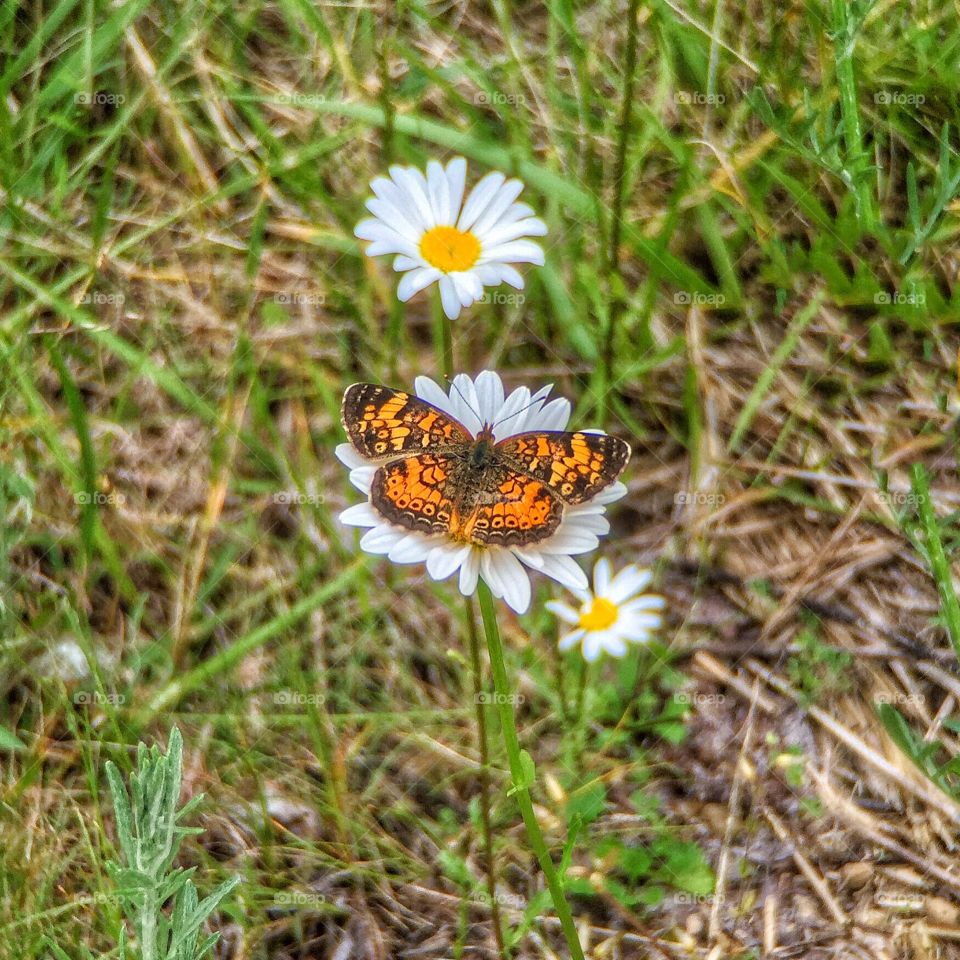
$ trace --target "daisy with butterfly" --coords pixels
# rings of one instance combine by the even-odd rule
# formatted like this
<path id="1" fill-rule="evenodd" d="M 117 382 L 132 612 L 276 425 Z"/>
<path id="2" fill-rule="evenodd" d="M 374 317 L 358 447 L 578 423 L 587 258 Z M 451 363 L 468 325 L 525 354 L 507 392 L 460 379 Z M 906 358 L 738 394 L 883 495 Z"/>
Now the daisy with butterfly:
<path id="1" fill-rule="evenodd" d="M 573 589 L 585 589 L 588 581 L 573 556 L 594 550 L 609 529 L 604 507 L 625 494 L 626 488 L 617 481 L 630 456 L 629 444 L 599 431 L 566 432 L 571 406 L 565 399 L 548 400 L 549 385 L 534 393 L 522 386 L 506 395 L 499 375 L 485 370 L 475 380 L 463 374 L 454 377 L 449 394 L 427 377 L 417 377 L 414 394 L 363 382 L 346 389 L 341 416 L 349 443 L 338 446 L 337 455 L 351 470 L 350 479 L 369 499 L 341 513 L 342 523 L 369 528 L 359 544 L 370 553 L 383 554 L 396 563 L 425 563 L 430 577 L 441 581 L 459 571 L 459 589 L 466 596 L 474 593 L 480 578 L 518 613 L 527 611 L 532 593 L 525 568 L 535 570 Z"/>
<path id="2" fill-rule="evenodd" d="M 523 385 L 508 393 L 496 371 L 450 377 L 453 350 L 450 327 L 442 324 L 439 365 L 448 375 L 449 391 L 425 375 L 416 378 L 413 392 L 363 381 L 345 389 L 340 417 L 348 441 L 337 446 L 336 455 L 350 470 L 350 481 L 366 498 L 340 513 L 341 523 L 365 529 L 359 547 L 399 564 L 424 564 L 430 578 L 442 581 L 455 575 L 467 606 L 480 754 L 481 805 L 492 922 L 500 954 L 506 955 L 499 917 L 490 823 L 488 763 L 482 671 L 471 596 L 478 596 L 514 794 L 573 960 L 584 958 L 563 886 L 537 820 L 529 790 L 535 781 L 535 763 L 519 742 L 493 598 L 501 599 L 518 614 L 526 613 L 531 601 L 530 571 L 549 577 L 584 598 L 589 582 L 574 557 L 592 552 L 609 529 L 606 507 L 627 493 L 620 479 L 632 453 L 626 441 L 597 430 L 567 430 L 572 405 L 565 398 L 551 398 L 550 384 L 533 392 Z M 512 263 L 544 263 L 543 249 L 527 238 L 548 232 L 529 206 L 516 202 L 524 184 L 494 172 L 481 179 L 463 202 L 467 162 L 458 157 L 445 167 L 431 160 L 426 172 L 396 166 L 371 184 L 375 197 L 366 203 L 373 217 L 357 225 L 356 237 L 369 241 L 368 256 L 394 254 L 394 270 L 403 273 L 396 295 L 403 301 L 436 283 L 444 316 L 451 320 L 483 296 L 483 288 L 504 282 L 522 289 L 523 279 Z M 596 597 L 577 636 L 587 653 L 621 650 L 620 633 L 613 632 L 606 598 Z M 599 625 L 606 631 L 599 639 L 587 630 Z"/>

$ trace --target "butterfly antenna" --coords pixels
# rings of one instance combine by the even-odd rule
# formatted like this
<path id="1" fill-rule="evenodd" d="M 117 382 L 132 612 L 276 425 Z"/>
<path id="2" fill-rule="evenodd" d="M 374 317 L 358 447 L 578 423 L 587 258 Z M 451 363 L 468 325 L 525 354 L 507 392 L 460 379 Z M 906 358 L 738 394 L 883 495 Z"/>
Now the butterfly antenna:
<path id="1" fill-rule="evenodd" d="M 515 417 L 526 410 L 543 401 L 545 397 L 538 397 L 533 399 L 521 408 L 499 419 L 489 426 L 491 430 L 499 424 Z M 481 423 L 483 423 L 483 419 L 478 412 L 470 403 L 450 376 L 446 376 L 445 378 L 453 390 L 455 390 L 468 408 L 470 409 Z"/>
<path id="2" fill-rule="evenodd" d="M 471 404 L 456 384 L 453 378 L 446 374 L 445 378 L 453 390 L 455 390 L 469 410 L 476 416 L 478 421 L 482 424 L 483 420 L 479 413 Z"/>
<path id="3" fill-rule="evenodd" d="M 496 426 L 505 421 L 513 418 L 517 416 L 521 413 L 537 404 L 542 402 L 545 398 L 543 397 L 538 397 L 522 407 L 518 410 L 498 419 L 495 423 L 491 425 L 491 429 Z"/>

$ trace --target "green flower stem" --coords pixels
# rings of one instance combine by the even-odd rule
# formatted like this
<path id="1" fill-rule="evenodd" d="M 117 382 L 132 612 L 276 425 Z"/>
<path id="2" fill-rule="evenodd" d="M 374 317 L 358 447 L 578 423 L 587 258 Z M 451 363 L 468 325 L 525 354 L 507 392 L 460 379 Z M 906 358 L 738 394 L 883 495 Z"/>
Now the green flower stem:
<path id="1" fill-rule="evenodd" d="M 503 937 L 503 928 L 496 890 L 496 879 L 490 809 L 489 747 L 485 705 L 483 697 L 483 674 L 479 639 L 472 597 L 466 597 L 465 604 L 473 682 L 479 751 L 481 764 L 480 773 L 480 803 L 487 885 L 491 910 L 491 919 L 499 955 L 504 958 L 509 956 Z"/>
<path id="2" fill-rule="evenodd" d="M 560 882 L 535 815 L 528 787 L 529 769 L 525 773 L 515 721 L 510 688 L 494 606 L 493 598 L 488 586 L 481 580 L 478 585 L 479 600 L 494 681 L 497 705 L 500 716 L 503 737 L 508 756 L 514 792 L 521 811 L 528 839 L 542 870 L 570 952 L 571 960 L 584 960 L 574 922 Z"/>

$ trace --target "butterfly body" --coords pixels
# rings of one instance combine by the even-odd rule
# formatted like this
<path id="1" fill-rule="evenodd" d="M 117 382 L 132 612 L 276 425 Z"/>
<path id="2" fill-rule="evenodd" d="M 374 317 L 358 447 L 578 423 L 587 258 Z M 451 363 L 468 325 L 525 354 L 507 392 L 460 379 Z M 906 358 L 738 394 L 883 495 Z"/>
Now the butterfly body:
<path id="1" fill-rule="evenodd" d="M 519 547 L 548 539 L 559 527 L 565 507 L 585 502 L 618 478 L 629 458 L 630 448 L 624 441 L 604 434 L 532 431 L 496 441 L 492 425 L 485 425 L 475 437 L 455 418 L 413 395 L 378 385 L 359 383 L 346 389 L 341 414 L 345 431 L 356 451 L 379 466 L 371 484 L 370 502 L 387 520 L 409 530 L 429 534 L 442 534 L 456 541 L 483 546 Z"/>

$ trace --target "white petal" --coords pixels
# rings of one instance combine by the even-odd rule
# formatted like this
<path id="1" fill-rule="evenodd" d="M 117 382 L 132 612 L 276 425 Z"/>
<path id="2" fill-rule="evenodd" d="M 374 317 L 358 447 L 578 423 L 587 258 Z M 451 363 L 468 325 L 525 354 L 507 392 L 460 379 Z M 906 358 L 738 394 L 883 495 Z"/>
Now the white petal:
<path id="1" fill-rule="evenodd" d="M 482 242 L 485 248 L 491 248 L 501 244 L 528 236 L 544 236 L 548 232 L 546 224 L 540 219 L 532 217 L 505 224 L 502 219 L 491 229 L 485 232 L 482 237 Z"/>
<path id="2" fill-rule="evenodd" d="M 506 283 L 516 289 L 524 289 L 524 280 L 521 274 L 513 267 L 508 264 L 499 263 L 497 264 L 479 264 L 474 268 L 478 270 L 482 267 L 496 267 L 499 272 L 501 281 Z"/>
<path id="3" fill-rule="evenodd" d="M 522 563 L 539 572 L 542 571 L 548 558 L 546 555 L 536 550 L 536 544 L 533 547 L 525 549 L 514 547 L 510 548 L 513 553 Z"/>
<path id="4" fill-rule="evenodd" d="M 371 188 L 377 200 L 390 206 L 391 212 L 391 221 L 409 225 L 409 229 L 413 231 L 413 236 L 419 238 L 426 229 L 431 225 L 423 219 L 416 205 L 408 193 L 391 179 L 381 177 L 375 179 L 371 184 Z M 406 234 L 407 230 L 401 230 L 400 233 Z M 369 200 L 366 207 L 370 209 Z"/>
<path id="5" fill-rule="evenodd" d="M 387 554 L 400 540 L 406 536 L 407 531 L 394 527 L 388 524 L 382 524 L 371 529 L 360 539 L 360 546 L 364 551 L 376 554 Z"/>
<path id="6" fill-rule="evenodd" d="M 445 314 L 449 319 L 454 320 L 458 318 L 461 310 L 461 304 L 459 296 L 453 283 L 449 275 L 443 275 L 439 281 L 439 286 L 441 297 L 441 301 Z"/>
<path id="7" fill-rule="evenodd" d="M 627 651 L 627 645 L 622 638 L 612 631 L 607 631 L 604 646 L 607 653 L 615 657 L 623 657 Z"/>
<path id="8" fill-rule="evenodd" d="M 367 501 L 363 503 L 356 504 L 346 509 L 339 514 L 339 521 L 343 524 L 348 526 L 369 527 L 375 526 L 382 522 L 382 518 Z"/>
<path id="9" fill-rule="evenodd" d="M 479 401 L 473 380 L 467 374 L 458 374 L 452 379 L 449 396 L 454 415 L 472 434 L 476 435 L 481 429 L 483 425 L 478 415 L 479 409 Z"/>
<path id="10" fill-rule="evenodd" d="M 335 449 L 335 455 L 340 462 L 351 469 L 369 465 L 368 461 L 359 454 L 351 443 L 339 443 Z"/>
<path id="11" fill-rule="evenodd" d="M 491 172 L 481 179 L 474 187 L 469 194 L 456 227 L 462 231 L 467 231 L 483 213 L 504 182 L 505 176 L 499 172 Z"/>
<path id="12" fill-rule="evenodd" d="M 450 214 L 449 223 L 453 224 L 459 215 L 463 197 L 467 165 L 466 160 L 462 157 L 457 157 L 450 161 L 445 169 L 449 187 L 450 207 Z"/>
<path id="13" fill-rule="evenodd" d="M 469 286 L 470 293 L 473 301 L 476 301 L 482 298 L 484 293 L 483 285 L 475 271 L 466 271 L 459 274 L 463 282 Z"/>
<path id="14" fill-rule="evenodd" d="M 371 183 L 371 190 L 377 198 L 388 203 L 405 218 L 415 223 L 423 230 L 428 225 L 420 220 L 417 208 L 408 192 L 391 178 L 387 177 L 377 177 Z"/>
<path id="15" fill-rule="evenodd" d="M 411 216 L 412 212 L 409 207 L 399 208 L 385 199 L 379 198 L 371 198 L 366 203 L 366 207 L 377 219 L 390 228 L 401 237 L 418 245 L 424 231 L 419 223 Z"/>
<path id="16" fill-rule="evenodd" d="M 459 583 L 460 592 L 465 596 L 471 596 L 476 590 L 479 576 L 480 558 L 480 552 L 474 547 L 463 562 L 460 568 Z"/>
<path id="17" fill-rule="evenodd" d="M 376 218 L 368 218 L 358 222 L 354 229 L 354 236 L 362 240 L 373 241 L 396 235 L 397 232 Z"/>
<path id="18" fill-rule="evenodd" d="M 538 545 L 538 551 L 548 555 L 564 554 L 577 555 L 594 550 L 598 545 L 598 537 L 593 533 L 572 524 L 567 524 L 552 536 Z"/>
<path id="19" fill-rule="evenodd" d="M 541 388 L 529 397 L 528 402 L 519 410 L 516 418 L 511 421 L 511 434 L 516 435 L 536 428 L 537 418 L 552 388 L 552 383 Z"/>
<path id="20" fill-rule="evenodd" d="M 430 201 L 436 223 L 449 225 L 453 225 L 453 215 L 450 209 L 450 195 L 449 182 L 442 166 L 437 160 L 431 160 L 427 166 L 427 181 Z"/>
<path id="21" fill-rule="evenodd" d="M 419 253 L 417 246 L 393 233 L 392 237 L 374 241 L 365 251 L 367 256 L 372 257 L 384 255 L 400 254 L 414 259 Z"/>
<path id="22" fill-rule="evenodd" d="M 415 245 L 415 241 L 403 236 L 391 227 L 376 219 L 370 219 L 359 222 L 355 228 L 355 235 L 360 239 L 378 243 L 392 243 L 396 245 Z"/>
<path id="23" fill-rule="evenodd" d="M 455 272 L 449 274 L 462 306 L 469 307 L 483 295 L 482 285 L 473 273 L 467 272 Z"/>
<path id="24" fill-rule="evenodd" d="M 531 241 L 521 240 L 515 240 L 489 247 L 483 247 L 482 262 L 501 261 L 512 263 L 532 263 L 538 265 L 543 265 L 545 261 L 543 250 L 539 245 Z"/>
<path id="25" fill-rule="evenodd" d="M 471 272 L 475 274 L 483 286 L 491 287 L 500 285 L 503 281 L 503 271 L 506 269 L 514 269 L 498 263 L 488 264 L 478 264 L 471 268 Z"/>
<path id="26" fill-rule="evenodd" d="M 622 624 L 618 623 L 614 628 L 618 635 L 631 642 L 640 644 L 649 642 L 652 637 L 651 630 L 645 627 L 633 624 Z"/>
<path id="27" fill-rule="evenodd" d="M 522 565 L 510 551 L 488 547 L 481 555 L 481 573 L 495 595 L 501 596 L 512 609 L 519 614 L 525 613 L 529 606 L 531 595 L 531 588 L 529 578 Z"/>
<path id="28" fill-rule="evenodd" d="M 631 564 L 620 571 L 605 590 L 604 595 L 612 602 L 619 605 L 640 592 L 653 580 L 653 573 L 648 569 L 641 569 Z"/>
<path id="29" fill-rule="evenodd" d="M 433 548 L 427 560 L 427 571 L 433 580 L 444 580 L 460 567 L 466 559 L 472 548 L 469 544 L 460 546 L 448 543 Z"/>
<path id="30" fill-rule="evenodd" d="M 584 572 L 576 562 L 570 556 L 561 554 L 557 555 L 544 554 L 542 557 L 543 563 L 540 571 L 545 575 L 571 590 L 581 590 L 587 588 L 589 582 Z"/>
<path id="31" fill-rule="evenodd" d="M 473 227 L 473 231 L 483 244 L 486 235 L 496 226 L 498 220 L 511 206 L 522 191 L 524 186 L 521 180 L 513 179 L 506 182 L 489 203 Z"/>
<path id="32" fill-rule="evenodd" d="M 349 474 L 349 479 L 353 486 L 364 494 L 369 495 L 373 480 L 378 468 L 371 465 L 366 465 L 352 469 Z"/>
<path id="33" fill-rule="evenodd" d="M 422 172 L 413 167 L 392 166 L 389 171 L 391 176 L 418 211 L 422 223 L 429 229 L 436 225 L 436 220 L 428 198 L 428 190 L 426 180 Z"/>
<path id="34" fill-rule="evenodd" d="M 414 382 L 415 393 L 419 398 L 428 402 L 444 413 L 455 418 L 459 419 L 457 410 L 447 393 L 433 380 L 425 376 L 418 376 Z"/>
<path id="35" fill-rule="evenodd" d="M 640 612 L 662 610 L 666 607 L 666 600 L 663 596 L 651 594 L 645 594 L 620 605 L 621 614 L 625 615 L 635 612 Z"/>
<path id="36" fill-rule="evenodd" d="M 618 621 L 618 627 L 622 626 L 625 629 L 630 629 L 639 628 L 647 630 L 657 630 L 662 624 L 662 618 L 659 614 L 653 613 L 634 612 L 623 616 Z"/>
<path id="37" fill-rule="evenodd" d="M 562 531 L 575 528 L 580 531 L 585 533 L 589 532 L 598 537 L 602 537 L 609 533 L 609 522 L 602 512 L 604 508 L 600 507 L 594 510 L 575 510 L 575 508 L 569 508 L 560 529 Z"/>
<path id="38" fill-rule="evenodd" d="M 388 559 L 392 562 L 400 564 L 420 563 L 426 560 L 433 546 L 424 535 L 414 533 L 408 533 L 393 545 L 388 554 Z"/>
<path id="39" fill-rule="evenodd" d="M 567 651 L 581 641 L 587 632 L 582 629 L 578 629 L 565 634 L 559 641 L 558 646 L 561 651 Z"/>
<path id="40" fill-rule="evenodd" d="M 594 592 L 596 596 L 606 596 L 606 592 L 610 582 L 611 576 L 611 565 L 609 559 L 605 557 L 600 557 L 595 564 L 593 574 L 593 582 Z"/>
<path id="41" fill-rule="evenodd" d="M 557 398 L 542 407 L 527 425 L 526 430 L 565 430 L 571 416 L 571 403 L 565 398 Z"/>
<path id="42" fill-rule="evenodd" d="M 605 505 L 620 499 L 626 495 L 627 491 L 626 485 L 621 482 L 617 481 L 599 492 L 593 499 L 593 503 L 597 505 Z"/>
<path id="43" fill-rule="evenodd" d="M 514 435 L 518 432 L 517 425 L 522 424 L 525 418 L 525 412 L 531 401 L 529 389 L 525 387 L 520 387 L 511 392 L 495 415 L 494 424 L 494 438 L 499 441 Z"/>
<path id="44" fill-rule="evenodd" d="M 559 619 L 570 624 L 575 624 L 579 623 L 579 613 L 567 604 L 561 601 L 549 601 L 544 604 L 546 609 L 552 613 Z"/>
<path id="45" fill-rule="evenodd" d="M 484 423 L 493 423 L 499 415 L 504 403 L 504 388 L 501 378 L 495 371 L 485 370 L 479 373 L 475 380 L 475 390 L 477 398 L 477 412 Z"/>
<path id="46" fill-rule="evenodd" d="M 480 564 L 480 576 L 486 583 L 495 598 L 502 598 L 506 586 L 501 582 L 499 566 L 492 564 L 491 558 L 494 551 L 490 549 L 486 548 L 478 551 Z"/>
<path id="47" fill-rule="evenodd" d="M 498 226 L 513 223 L 517 221 L 535 216 L 535 212 L 532 207 L 522 202 L 516 202 L 501 216 L 498 222 Z"/>
<path id="48" fill-rule="evenodd" d="M 406 273 L 401 279 L 397 288 L 397 297 L 402 302 L 408 301 L 412 296 L 439 279 L 442 275 L 440 271 L 434 268 L 419 268 Z"/>
<path id="49" fill-rule="evenodd" d="M 598 659 L 603 648 L 603 642 L 604 638 L 602 632 L 588 632 L 584 638 L 582 648 L 584 659 L 589 662 L 593 662 Z"/>

